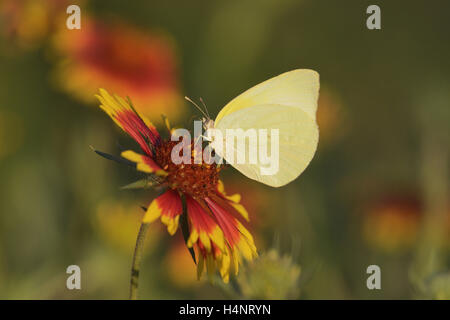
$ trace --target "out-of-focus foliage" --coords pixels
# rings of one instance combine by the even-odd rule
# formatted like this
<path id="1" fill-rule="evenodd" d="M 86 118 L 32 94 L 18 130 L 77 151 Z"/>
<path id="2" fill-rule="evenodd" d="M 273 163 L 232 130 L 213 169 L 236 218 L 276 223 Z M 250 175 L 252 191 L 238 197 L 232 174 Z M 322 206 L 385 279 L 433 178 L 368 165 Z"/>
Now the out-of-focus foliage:
<path id="1" fill-rule="evenodd" d="M 300 267 L 293 262 L 291 257 L 286 255 L 280 255 L 275 249 L 270 249 L 259 257 L 254 263 L 250 265 L 239 275 L 237 280 L 243 297 L 253 299 L 290 299 L 297 298 L 300 290 L 299 281 L 301 271 Z"/>
<path id="2" fill-rule="evenodd" d="M 447 274 L 438 274 L 433 277 L 429 282 L 429 288 L 430 298 L 434 298 L 444 300 L 449 300 L 450 298 L 450 277 L 449 273 L 445 273 Z"/>
<path id="3" fill-rule="evenodd" d="M 313 68 L 321 74 L 321 89 L 317 116 L 320 128 L 319 149 L 310 165 L 297 181 L 276 190 L 248 180 L 231 167 L 222 172 L 228 193 L 240 193 L 251 218 L 249 225 L 261 258 L 243 268 L 240 275 L 225 286 L 218 282 L 196 281 L 195 267 L 179 232 L 171 238 L 157 222 L 149 228 L 140 280 L 142 298 L 233 298 L 370 299 L 415 298 L 448 299 L 450 260 L 449 160 L 450 43 L 448 39 L 449 1 L 386 1 L 381 3 L 382 30 L 373 31 L 366 29 L 366 8 L 373 2 L 354 0 L 342 2 L 321 0 L 165 1 L 69 1 L 81 5 L 81 30 L 65 29 L 67 1 L 0 0 L 0 298 L 41 299 L 115 299 L 127 297 L 132 253 L 142 209 L 157 195 L 149 189 L 137 190 L 119 188 L 142 178 L 132 169 L 98 157 L 89 146 L 114 154 L 134 145 L 88 97 L 100 87 L 132 97 L 137 107 L 156 123 L 164 112 L 177 127 L 192 128 L 192 120 L 201 118 L 197 111 L 179 97 L 203 98 L 213 118 L 227 102 L 246 89 L 270 77 L 295 68 Z M 73 264 L 81 266 L 82 291 L 66 289 L 66 268 Z M 383 290 L 368 290 L 366 268 L 373 264 L 381 266 Z M 274 239 L 279 239 L 274 252 Z"/>

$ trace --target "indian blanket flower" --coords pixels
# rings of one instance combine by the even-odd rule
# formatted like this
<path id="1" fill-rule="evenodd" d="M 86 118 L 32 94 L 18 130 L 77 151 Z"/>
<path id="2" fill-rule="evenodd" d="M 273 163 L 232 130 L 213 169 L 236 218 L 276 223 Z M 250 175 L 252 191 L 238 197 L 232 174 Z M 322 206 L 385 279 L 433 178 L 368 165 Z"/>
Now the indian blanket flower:
<path id="1" fill-rule="evenodd" d="M 194 248 L 197 253 L 197 274 L 200 279 L 206 265 L 207 274 L 211 275 L 218 270 L 224 282 L 228 282 L 230 273 L 237 274 L 243 258 L 251 261 L 257 254 L 253 238 L 238 218 L 248 219 L 248 213 L 240 203 L 240 194 L 229 195 L 225 192 L 224 185 L 219 178 L 219 173 L 222 167 L 215 164 L 194 164 L 194 154 L 192 154 L 191 164 L 175 164 L 171 159 L 171 152 L 178 142 L 163 138 L 149 120 L 137 112 L 132 105 L 130 100 L 126 100 L 116 95 L 112 96 L 106 91 L 100 88 L 100 93 L 97 97 L 101 103 L 101 107 L 114 121 L 121 128 L 137 142 L 141 149 L 141 153 L 130 150 L 121 153 L 122 157 L 135 164 L 137 170 L 147 174 L 150 180 L 160 187 L 164 187 L 165 191 L 148 205 L 142 223 L 151 223 L 159 218 L 166 227 L 170 235 L 176 234 L 181 219 L 186 218 L 189 231 L 186 242 L 189 248 Z M 187 212 L 187 217 L 182 217 L 183 212 Z"/>
<path id="2" fill-rule="evenodd" d="M 106 23 L 90 17 L 84 17 L 81 30 L 69 30 L 63 27 L 55 36 L 53 42 L 55 50 L 61 57 L 61 63 L 55 68 L 54 77 L 58 86 L 86 103 L 91 103 L 98 87 L 105 86 L 122 96 L 128 95 L 133 97 L 133 101 L 141 114 L 159 120 L 161 114 L 166 114 L 173 119 L 179 117 L 183 111 L 184 103 L 179 93 L 178 86 L 178 78 L 176 58 L 173 41 L 167 34 L 151 32 L 144 32 L 134 27 L 117 22 Z"/>

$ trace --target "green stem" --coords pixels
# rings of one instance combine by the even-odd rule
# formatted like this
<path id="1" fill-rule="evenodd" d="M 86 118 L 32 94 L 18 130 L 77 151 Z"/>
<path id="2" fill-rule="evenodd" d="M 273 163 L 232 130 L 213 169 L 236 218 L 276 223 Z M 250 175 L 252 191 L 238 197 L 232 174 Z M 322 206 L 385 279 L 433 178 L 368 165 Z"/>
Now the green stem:
<path id="1" fill-rule="evenodd" d="M 141 263 L 145 237 L 147 230 L 149 226 L 149 223 L 142 223 L 140 227 L 138 235 L 136 241 L 131 270 L 130 289 L 130 293 L 129 300 L 137 300 L 138 296 L 138 285 L 140 265 Z"/>

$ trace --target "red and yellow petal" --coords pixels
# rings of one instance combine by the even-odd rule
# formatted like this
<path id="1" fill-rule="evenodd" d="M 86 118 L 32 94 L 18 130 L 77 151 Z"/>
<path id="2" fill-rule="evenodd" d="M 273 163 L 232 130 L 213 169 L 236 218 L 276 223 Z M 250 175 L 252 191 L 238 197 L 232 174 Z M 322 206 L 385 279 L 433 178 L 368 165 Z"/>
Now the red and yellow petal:
<path id="1" fill-rule="evenodd" d="M 197 245 L 199 253 L 198 255 L 197 274 L 197 278 L 200 279 L 206 264 L 207 273 L 210 278 L 216 270 L 218 270 L 224 282 L 227 283 L 229 282 L 229 277 L 231 270 L 235 269 L 231 263 L 233 259 L 233 254 L 229 247 L 230 246 L 225 246 L 225 250 L 223 251 L 213 244 L 212 246 L 212 250 L 209 252 L 205 249 L 201 243 Z"/>
<path id="2" fill-rule="evenodd" d="M 210 242 L 210 249 L 201 239 L 195 243 L 198 250 L 198 258 L 197 273 L 199 279 L 205 267 L 210 277 L 217 269 L 225 283 L 229 281 L 229 276 L 231 272 L 238 273 L 239 265 L 242 261 L 242 255 L 246 260 L 251 260 L 258 255 L 257 253 L 253 238 L 246 228 L 229 212 L 220 205 L 209 198 L 205 198 L 203 202 L 198 202 L 198 206 L 203 214 L 214 223 L 216 223 L 222 232 L 225 240 L 225 246 L 221 247 L 217 246 L 214 242 Z M 222 205 L 226 201 L 220 197 Z M 196 241 L 198 237 L 194 234 Z"/>
<path id="3" fill-rule="evenodd" d="M 239 253 L 238 254 L 237 260 L 242 254 L 247 260 L 251 260 L 257 256 L 257 251 L 254 242 L 253 238 L 246 228 L 234 217 L 228 212 L 215 202 L 208 198 L 204 199 L 213 213 L 216 219 L 218 224 L 223 231 L 225 238 L 227 242 L 230 246 L 233 252 Z"/>
<path id="4" fill-rule="evenodd" d="M 232 253 L 229 247 L 227 246 L 225 251 L 220 253 L 220 255 L 216 255 L 215 259 L 216 261 L 216 267 L 218 270 L 224 282 L 227 283 L 229 282 L 229 276 L 231 268 L 231 265 Z"/>
<path id="5" fill-rule="evenodd" d="M 152 173 L 161 176 L 166 176 L 167 172 L 162 169 L 154 160 L 149 157 L 148 156 L 139 154 L 131 150 L 128 150 L 121 153 L 121 156 L 126 159 L 136 163 L 136 169 L 139 171 L 147 173 Z"/>
<path id="6" fill-rule="evenodd" d="M 100 107 L 112 118 L 115 123 L 133 138 L 147 155 L 151 155 L 152 151 L 149 145 L 155 146 L 159 144 L 161 139 L 156 129 L 149 120 L 139 115 L 130 104 L 122 98 L 116 95 L 112 96 L 104 89 L 99 89 L 100 95 L 95 95 L 101 103 Z"/>
<path id="7" fill-rule="evenodd" d="M 143 219 L 143 223 L 150 223 L 161 217 L 161 220 L 167 227 L 169 234 L 174 235 L 178 227 L 179 218 L 182 213 L 182 204 L 181 199 L 179 195 L 176 191 L 169 189 L 164 193 L 152 201 L 152 202 L 147 209 Z"/>
<path id="8" fill-rule="evenodd" d="M 187 195 L 186 198 L 187 210 L 191 228 L 190 235 L 187 242 L 188 247 L 192 247 L 196 243 L 200 243 L 204 247 L 207 252 L 210 252 L 213 244 L 223 251 L 225 247 L 224 234 L 217 224 L 203 208 L 198 201 Z"/>
<path id="9" fill-rule="evenodd" d="M 249 221 L 249 215 L 247 211 L 244 206 L 240 203 L 241 198 L 240 194 L 227 195 L 225 191 L 224 185 L 222 181 L 220 179 L 217 186 L 218 195 L 224 199 L 228 200 L 228 204 L 234 208 L 246 221 Z"/>

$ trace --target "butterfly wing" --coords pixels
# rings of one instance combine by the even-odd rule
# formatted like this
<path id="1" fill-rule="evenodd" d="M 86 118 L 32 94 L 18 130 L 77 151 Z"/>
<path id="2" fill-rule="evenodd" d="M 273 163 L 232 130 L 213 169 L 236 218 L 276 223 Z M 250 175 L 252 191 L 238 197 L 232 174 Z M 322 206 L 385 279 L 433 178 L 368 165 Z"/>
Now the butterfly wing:
<path id="1" fill-rule="evenodd" d="M 271 129 L 279 129 L 279 162 L 278 171 L 273 174 L 262 174 L 262 169 L 268 166 L 260 162 L 252 164 L 247 161 L 241 165 L 236 160 L 238 154 L 245 153 L 248 161 L 249 139 L 245 139 L 245 144 L 233 143 L 235 159 L 227 159 L 226 149 L 221 153 L 214 141 L 212 147 L 238 170 L 245 175 L 250 178 L 274 187 L 283 186 L 298 177 L 305 169 L 313 157 L 317 147 L 318 139 L 318 129 L 315 118 L 319 86 L 319 78 L 317 72 L 310 70 L 294 70 L 268 80 L 248 90 L 227 104 L 217 117 L 215 123 L 215 129 L 221 131 L 223 138 L 222 145 L 227 146 L 227 129 L 241 129 L 245 131 L 249 129 L 267 129 L 270 134 Z M 273 142 L 269 133 L 266 149 L 269 155 Z"/>
<path id="2" fill-rule="evenodd" d="M 297 69 L 282 74 L 261 83 L 249 89 L 232 100 L 220 111 L 216 118 L 215 123 L 218 124 L 223 117 L 238 110 L 263 104 L 270 104 L 292 106 L 301 109 L 313 119 L 315 120 L 316 117 L 317 103 L 319 91 L 319 75 L 316 71 L 307 69 Z"/>

